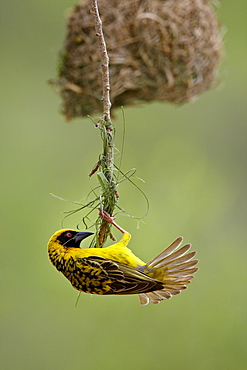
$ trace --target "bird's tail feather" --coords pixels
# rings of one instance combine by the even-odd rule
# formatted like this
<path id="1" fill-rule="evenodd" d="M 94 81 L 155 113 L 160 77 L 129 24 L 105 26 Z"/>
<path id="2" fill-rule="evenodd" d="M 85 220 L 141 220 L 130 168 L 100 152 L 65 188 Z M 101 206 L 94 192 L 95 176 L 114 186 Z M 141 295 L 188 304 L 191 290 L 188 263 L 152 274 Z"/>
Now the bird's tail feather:
<path id="1" fill-rule="evenodd" d="M 191 247 L 191 244 L 187 244 L 178 250 L 183 240 L 183 237 L 179 237 L 169 246 L 162 252 L 148 263 L 147 266 L 152 269 L 158 269 L 164 271 L 164 288 L 161 290 L 145 293 L 139 294 L 140 304 L 143 305 L 147 305 L 150 301 L 155 304 L 165 299 L 168 299 L 175 295 L 179 294 L 182 290 L 186 289 L 188 285 L 194 277 L 193 275 L 199 268 L 194 267 L 198 262 L 198 260 L 191 260 L 196 254 L 196 252 L 187 253 Z"/>

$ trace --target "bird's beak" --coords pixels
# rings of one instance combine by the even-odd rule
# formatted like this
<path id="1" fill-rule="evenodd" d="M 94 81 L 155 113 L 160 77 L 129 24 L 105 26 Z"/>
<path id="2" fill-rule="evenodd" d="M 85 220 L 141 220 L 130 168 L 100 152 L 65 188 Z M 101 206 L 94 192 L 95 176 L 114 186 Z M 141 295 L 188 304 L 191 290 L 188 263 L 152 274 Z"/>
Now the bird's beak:
<path id="1" fill-rule="evenodd" d="M 81 241 L 94 233 L 90 232 L 78 232 L 74 238 L 76 243 Z"/>

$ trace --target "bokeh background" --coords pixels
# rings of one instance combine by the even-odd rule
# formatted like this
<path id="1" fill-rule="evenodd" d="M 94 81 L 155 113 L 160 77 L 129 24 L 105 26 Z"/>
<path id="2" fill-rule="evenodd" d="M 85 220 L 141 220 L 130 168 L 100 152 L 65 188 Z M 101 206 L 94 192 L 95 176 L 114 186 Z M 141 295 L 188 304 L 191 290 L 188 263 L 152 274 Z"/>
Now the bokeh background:
<path id="1" fill-rule="evenodd" d="M 118 222 L 132 234 L 132 250 L 144 260 L 149 260 L 179 235 L 183 235 L 186 242 L 192 242 L 200 260 L 200 270 L 188 290 L 182 294 L 160 304 L 141 307 L 136 296 L 116 297 L 101 297 L 82 294 L 76 307 L 77 293 L 47 260 L 46 244 L 51 234 L 61 227 L 63 213 L 74 206 L 53 197 L 49 193 L 74 201 L 80 201 L 88 194 L 90 187 L 87 176 L 101 151 L 101 141 L 98 131 L 89 119 L 77 120 L 67 124 L 59 112 L 60 99 L 46 82 L 56 76 L 57 55 L 65 34 L 65 12 L 75 3 L 65 0 L 48 2 L 1 0 L 1 258 L 1 369 L 59 369 L 63 370 L 98 369 L 186 369 L 246 369 L 246 181 L 247 177 L 246 164 L 246 93 L 246 3 L 241 0 L 222 0 L 218 12 L 220 21 L 226 26 L 225 47 L 226 53 L 221 70 L 221 82 L 219 87 L 202 95 L 197 102 L 179 108 L 166 104 L 154 104 L 125 109 L 127 128 L 123 166 L 124 171 L 135 167 L 137 172 L 135 181 L 147 195 L 151 206 L 148 215 L 141 222 L 119 215 Z M 140 192 L 125 182 L 119 188 L 121 205 L 133 215 L 142 216 L 146 210 L 146 203 Z M 117 128 L 116 146 L 121 146 L 123 123 L 121 112 L 117 112 L 114 122 Z M 74 228 L 84 214 L 79 214 L 64 221 L 66 226 Z"/>

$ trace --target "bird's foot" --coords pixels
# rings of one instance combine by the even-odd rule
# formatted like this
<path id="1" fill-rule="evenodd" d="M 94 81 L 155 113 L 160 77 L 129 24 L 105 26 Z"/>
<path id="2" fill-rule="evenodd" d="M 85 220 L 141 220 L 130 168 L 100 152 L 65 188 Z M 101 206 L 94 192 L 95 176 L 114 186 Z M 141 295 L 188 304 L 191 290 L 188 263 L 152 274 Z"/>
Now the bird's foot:
<path id="1" fill-rule="evenodd" d="M 122 233 L 126 233 L 126 231 L 113 221 L 117 218 L 113 216 L 111 216 L 107 213 L 109 212 L 104 211 L 101 207 L 98 208 L 99 212 L 99 216 L 103 218 L 106 221 L 111 224 L 115 227 Z"/>
<path id="2" fill-rule="evenodd" d="M 104 211 L 101 207 L 98 208 L 99 212 L 99 216 L 103 218 L 106 221 L 112 224 L 113 224 L 115 219 L 117 218 L 113 216 L 110 216 L 108 212 Z"/>

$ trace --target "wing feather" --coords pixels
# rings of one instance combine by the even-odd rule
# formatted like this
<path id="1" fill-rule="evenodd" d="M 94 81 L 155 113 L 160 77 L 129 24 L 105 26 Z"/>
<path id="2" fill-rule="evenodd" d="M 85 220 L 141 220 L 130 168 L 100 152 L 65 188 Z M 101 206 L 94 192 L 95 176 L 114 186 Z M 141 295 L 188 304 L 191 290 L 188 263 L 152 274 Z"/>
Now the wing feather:
<path id="1" fill-rule="evenodd" d="M 162 252 L 148 263 L 148 265 L 152 267 L 156 267 L 156 264 L 160 262 L 161 260 L 175 251 L 181 244 L 183 240 L 183 238 L 182 237 L 178 237 L 175 241 Z"/>
<path id="2" fill-rule="evenodd" d="M 191 244 L 188 244 L 186 245 L 177 251 L 173 253 L 166 257 L 164 257 L 160 259 L 156 263 L 151 265 L 153 267 L 159 268 L 171 261 L 175 260 L 182 256 L 191 248 Z M 195 252 L 190 252 L 193 253 L 197 253 Z"/>
<path id="3" fill-rule="evenodd" d="M 162 300 L 171 298 L 172 295 L 176 295 L 187 288 L 188 285 L 194 277 L 193 274 L 199 270 L 196 266 L 199 261 L 197 260 L 192 260 L 196 254 L 196 252 L 187 253 L 191 247 L 191 244 L 187 244 L 178 250 L 184 238 L 179 237 L 167 248 L 152 260 L 145 266 L 140 268 L 144 271 L 150 269 L 150 275 L 159 278 L 164 284 L 163 288 L 160 290 L 139 294 L 140 304 L 143 305 L 147 305 L 150 301 L 155 304 L 160 302 Z"/>
<path id="4" fill-rule="evenodd" d="M 156 280 L 137 270 L 133 268 L 113 261 L 102 257 L 94 256 L 84 258 L 80 260 L 81 264 L 88 264 L 98 268 L 100 272 L 97 275 L 100 277 L 104 277 L 111 280 L 109 284 L 112 289 L 104 294 L 119 294 L 123 295 L 128 294 L 137 294 L 151 291 L 160 289 L 164 288 L 162 282 Z"/>

